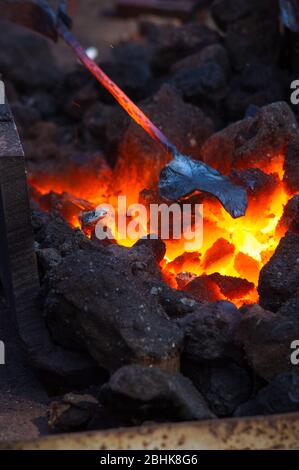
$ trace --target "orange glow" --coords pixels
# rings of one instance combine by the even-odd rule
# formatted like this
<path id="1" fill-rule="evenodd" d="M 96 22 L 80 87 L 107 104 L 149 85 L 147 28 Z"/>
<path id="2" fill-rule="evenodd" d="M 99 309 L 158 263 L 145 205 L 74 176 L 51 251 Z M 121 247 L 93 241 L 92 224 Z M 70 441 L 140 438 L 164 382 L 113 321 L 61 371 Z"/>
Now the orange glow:
<path id="1" fill-rule="evenodd" d="M 284 208 L 291 196 L 285 189 L 282 182 L 283 172 L 283 156 L 274 160 L 273 165 L 263 170 L 269 174 L 275 172 L 280 176 L 275 187 L 271 192 L 268 188 L 257 196 L 253 195 L 249 196 L 249 204 L 246 216 L 234 220 L 213 197 L 207 197 L 204 201 L 204 228 L 203 245 L 200 250 L 192 253 L 185 253 L 182 241 L 178 240 L 172 240 L 166 241 L 167 250 L 165 258 L 161 265 L 164 278 L 172 287 L 178 287 L 176 276 L 180 273 L 191 273 L 198 276 L 219 273 L 224 276 L 228 276 L 246 279 L 257 286 L 259 273 L 264 264 L 270 259 L 284 233 L 276 229 Z M 127 195 L 127 205 L 138 202 L 138 194 L 144 187 L 143 183 L 132 174 L 127 178 L 123 175 L 118 175 L 116 171 L 105 169 L 98 174 L 94 174 L 92 170 L 71 168 L 66 172 L 50 175 L 31 175 L 31 183 L 35 190 L 39 193 L 38 197 L 45 195 L 52 191 L 59 193 L 67 192 L 73 197 L 86 200 L 94 207 L 102 203 L 108 203 L 115 207 L 120 193 L 115 185 L 115 181 L 121 181 L 121 194 Z M 207 276 L 207 280 L 218 300 L 227 298 L 239 306 L 245 303 L 250 303 L 258 301 L 258 295 L 255 287 L 248 292 L 233 292 L 233 298 L 225 296 L 215 282 Z M 66 211 L 63 215 L 73 227 L 80 227 L 78 216 L 83 207 L 79 207 L 76 215 L 71 207 L 70 217 Z M 118 240 L 117 228 L 113 232 L 116 240 L 121 244 L 127 246 L 131 246 L 136 242 L 130 239 Z M 79 200 L 78 206 L 82 205 Z"/>

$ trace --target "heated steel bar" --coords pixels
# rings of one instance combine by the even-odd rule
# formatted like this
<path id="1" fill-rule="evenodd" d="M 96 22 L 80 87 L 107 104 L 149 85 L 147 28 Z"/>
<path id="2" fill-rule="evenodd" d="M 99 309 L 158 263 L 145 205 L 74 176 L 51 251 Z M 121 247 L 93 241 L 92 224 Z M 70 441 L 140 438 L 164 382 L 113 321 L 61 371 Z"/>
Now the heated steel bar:
<path id="1" fill-rule="evenodd" d="M 59 22 L 57 29 L 59 33 L 69 46 L 72 48 L 76 55 L 84 65 L 109 92 L 126 111 L 135 122 L 139 125 L 156 141 L 164 147 L 166 151 L 170 151 L 173 155 L 176 151 L 175 147 L 171 144 L 167 138 L 139 108 L 132 101 L 103 71 L 92 59 L 90 59 L 85 50 L 70 31 L 64 24 L 63 22 Z"/>

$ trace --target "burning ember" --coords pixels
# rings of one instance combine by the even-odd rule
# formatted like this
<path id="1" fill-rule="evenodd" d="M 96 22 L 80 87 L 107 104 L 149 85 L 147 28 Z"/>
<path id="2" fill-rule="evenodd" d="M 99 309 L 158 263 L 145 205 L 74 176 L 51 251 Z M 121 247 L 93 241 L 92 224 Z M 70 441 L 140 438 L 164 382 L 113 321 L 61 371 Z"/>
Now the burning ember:
<path id="1" fill-rule="evenodd" d="M 283 170 L 284 156 L 279 156 L 263 172 L 258 169 L 236 172 L 236 178 L 240 183 L 240 178 L 252 180 L 253 187 L 248 190 L 249 204 L 246 216 L 234 220 L 215 199 L 206 196 L 203 201 L 203 245 L 197 252 L 186 252 L 181 240 L 170 239 L 166 241 L 167 252 L 161 266 L 166 280 L 172 287 L 185 288 L 195 278 L 201 275 L 202 282 L 213 292 L 212 299 L 228 299 L 238 305 L 257 302 L 258 296 L 256 288 L 261 268 L 269 261 L 286 230 L 279 222 L 285 206 L 292 195 L 288 194 L 283 182 Z M 93 211 L 100 204 L 107 203 L 113 205 L 117 212 L 117 199 L 120 194 L 126 194 L 130 203 L 136 202 L 135 198 L 144 188 L 143 182 L 134 178 L 122 180 L 119 188 L 115 186 L 115 182 L 120 180 L 116 167 L 116 171 L 105 169 L 97 175 L 93 170 L 70 170 L 67 174 L 63 173 L 48 175 L 31 175 L 31 183 L 35 190 L 36 197 L 44 209 L 50 209 L 54 206 L 73 227 L 82 228 L 81 211 Z M 136 240 L 120 239 L 116 229 L 114 233 L 115 239 L 120 245 L 132 246 Z M 230 278 L 240 278 L 241 282 L 231 279 L 233 288 L 225 287 Z M 258 187 L 260 178 L 266 178 L 266 185 Z M 196 285 L 191 293 L 196 294 L 196 290 L 204 287 Z M 135 166 L 140 165 L 140 160 L 136 157 Z M 92 231 L 86 230 L 87 235 L 92 236 Z M 215 277 L 217 272 L 222 276 Z M 157 179 L 159 175 L 151 175 Z M 97 222 L 99 217 L 94 217 Z"/>

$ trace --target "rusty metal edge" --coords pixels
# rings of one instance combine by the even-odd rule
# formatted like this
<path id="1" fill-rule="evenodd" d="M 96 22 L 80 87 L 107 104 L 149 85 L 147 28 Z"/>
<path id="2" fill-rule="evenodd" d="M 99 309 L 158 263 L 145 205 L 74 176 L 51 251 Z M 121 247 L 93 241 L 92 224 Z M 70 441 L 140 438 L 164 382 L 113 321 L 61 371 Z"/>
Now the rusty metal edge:
<path id="1" fill-rule="evenodd" d="M 236 418 L 213 420 L 198 422 L 190 422 L 159 425 L 149 425 L 132 428 L 123 428 L 115 430 L 86 432 L 50 436 L 31 441 L 8 443 L 0 443 L 0 450 L 140 450 L 235 450 L 248 449 L 252 450 L 285 449 L 299 449 L 299 412 L 290 414 L 242 418 Z"/>

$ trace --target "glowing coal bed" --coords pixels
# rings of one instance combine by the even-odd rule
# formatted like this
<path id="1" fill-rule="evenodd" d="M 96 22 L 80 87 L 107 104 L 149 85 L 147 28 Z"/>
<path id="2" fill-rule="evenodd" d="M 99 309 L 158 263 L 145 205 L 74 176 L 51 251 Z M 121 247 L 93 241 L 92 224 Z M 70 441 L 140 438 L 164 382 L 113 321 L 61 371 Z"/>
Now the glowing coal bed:
<path id="1" fill-rule="evenodd" d="M 172 287 L 186 290 L 196 294 L 196 290 L 207 291 L 209 300 L 220 300 L 227 299 L 239 306 L 245 303 L 254 303 L 258 301 L 257 285 L 261 268 L 268 262 L 287 229 L 282 219 L 284 207 L 293 195 L 288 192 L 283 182 L 283 172 L 284 156 L 278 156 L 262 170 L 255 168 L 243 171 L 243 178 L 252 189 L 248 188 L 249 203 L 246 216 L 234 219 L 227 213 L 215 198 L 201 194 L 191 199 L 192 203 L 200 201 L 203 205 L 203 245 L 196 250 L 184 251 L 184 240 L 170 239 L 166 240 L 166 254 L 161 266 L 164 278 Z M 122 209 L 127 210 L 129 204 L 144 202 L 144 183 L 138 179 L 122 172 L 122 166 L 118 164 L 114 170 L 105 167 L 96 172 L 87 165 L 84 169 L 72 168 L 67 172 L 31 174 L 30 181 L 34 189 L 34 193 L 42 208 L 49 210 L 54 206 L 73 227 L 81 228 L 80 215 L 83 211 L 91 210 L 100 204 L 107 203 L 115 207 L 117 213 L 118 196 L 125 195 L 127 199 L 127 206 Z M 136 241 L 129 238 L 121 239 L 116 227 L 110 227 L 114 232 L 115 241 L 121 245 L 132 246 Z M 157 203 L 164 202 L 158 199 L 157 191 L 148 191 L 152 203 L 156 196 Z M 149 181 L 146 169 L 145 174 L 145 184 Z M 157 180 L 159 172 L 150 177 Z M 135 164 L 140 166 L 140 160 L 136 159 Z M 132 220 L 126 217 L 128 224 Z M 95 236 L 87 231 L 88 236 Z M 145 227 L 145 232 L 151 230 Z M 242 176 L 240 172 L 238 182 Z"/>

